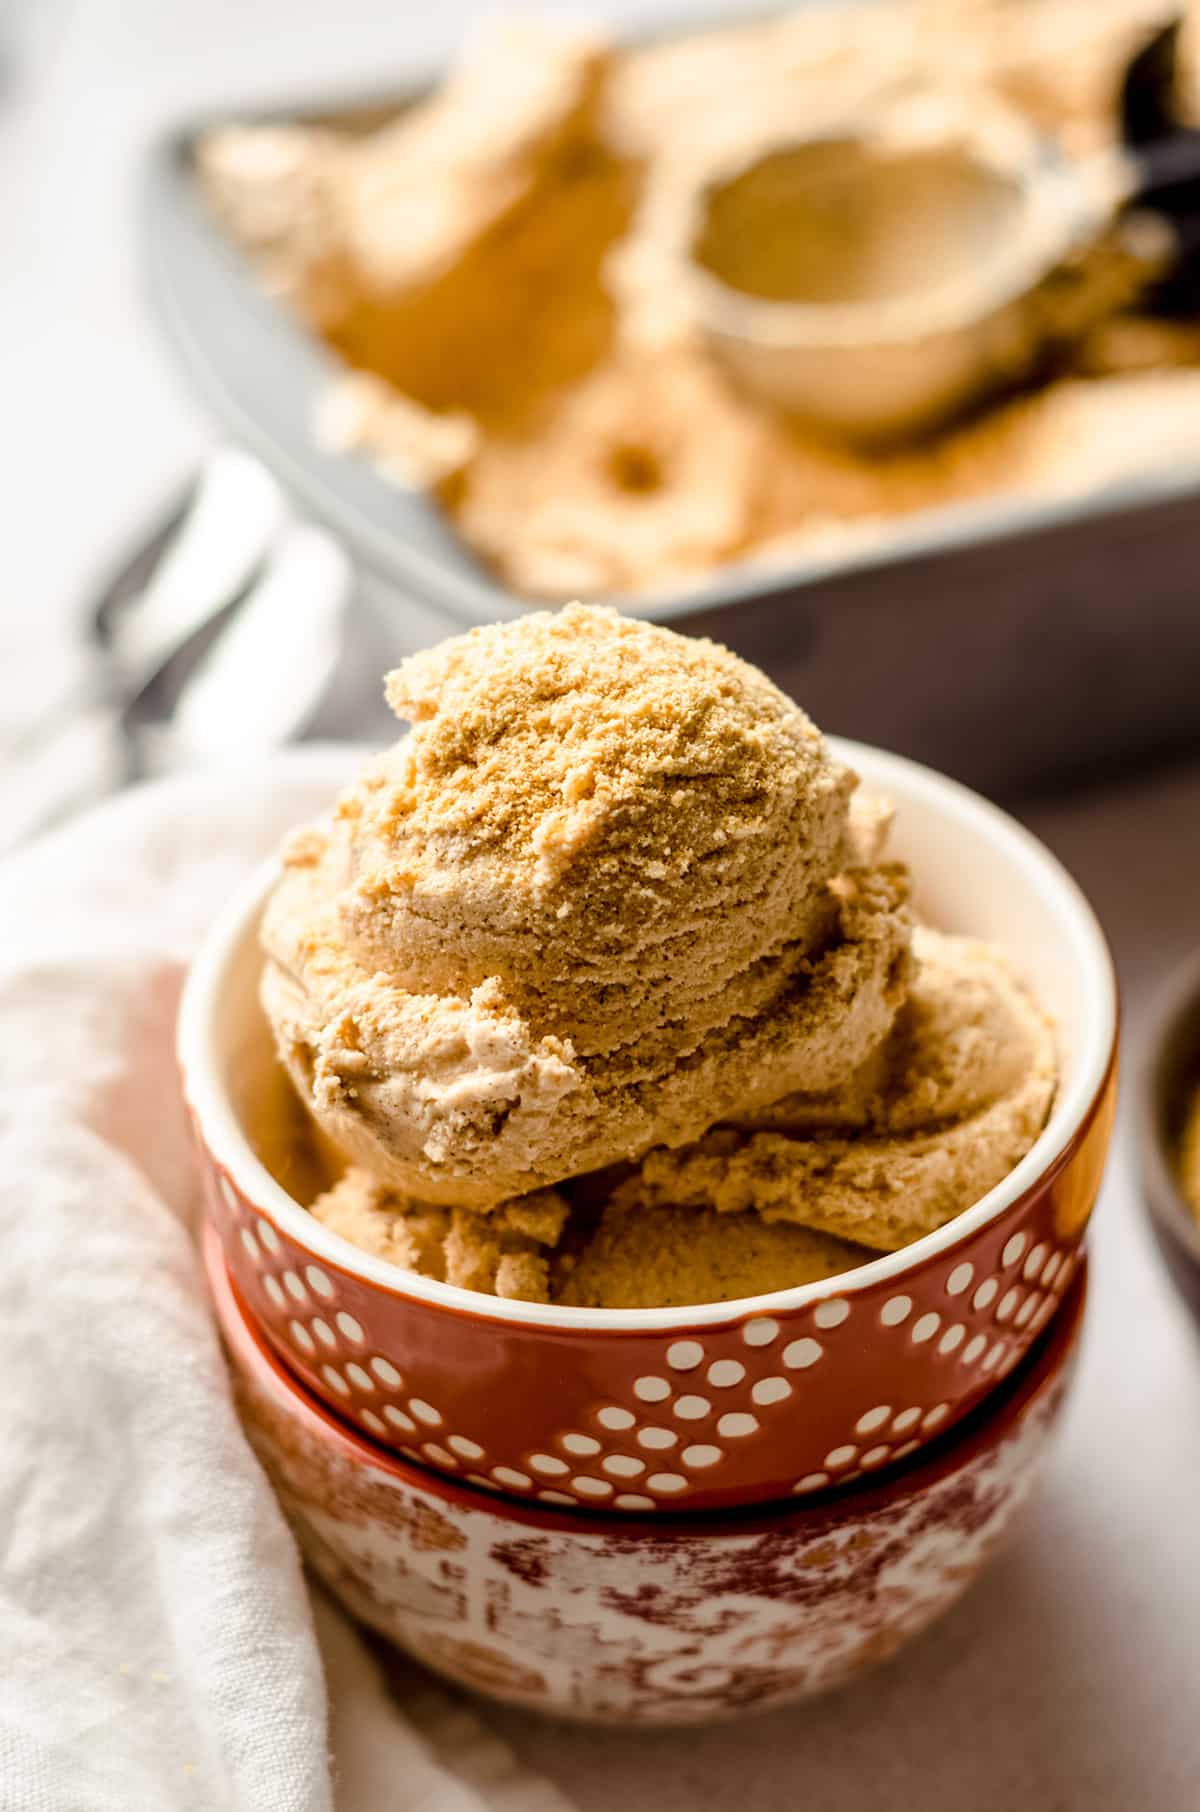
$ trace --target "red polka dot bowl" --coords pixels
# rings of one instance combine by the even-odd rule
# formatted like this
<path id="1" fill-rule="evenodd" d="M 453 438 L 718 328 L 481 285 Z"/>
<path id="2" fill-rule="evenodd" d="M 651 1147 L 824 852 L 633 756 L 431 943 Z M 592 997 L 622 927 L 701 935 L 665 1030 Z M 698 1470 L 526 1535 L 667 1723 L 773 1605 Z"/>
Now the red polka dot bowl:
<path id="1" fill-rule="evenodd" d="M 477 1486 L 538 1502 L 640 1516 L 674 1510 L 707 1510 L 818 1492 L 898 1464 L 971 1413 L 1017 1367 L 1069 1288 L 1106 1156 L 1115 1102 L 1117 1009 L 1113 971 L 1102 933 L 1076 885 L 1051 855 L 1011 819 L 955 783 L 911 763 L 855 744 L 833 745 L 896 809 L 894 849 L 914 870 L 917 908 L 932 924 L 995 941 L 1007 952 L 1056 1021 L 1063 1072 L 1054 1110 L 1038 1142 L 999 1187 L 939 1231 L 838 1278 L 743 1300 L 675 1309 L 603 1311 L 502 1301 L 422 1278 L 364 1254 L 313 1220 L 257 1159 L 248 1134 L 263 1088 L 278 1085 L 278 1071 L 258 1001 L 257 922 L 277 868 L 260 871 L 213 929 L 192 968 L 181 1009 L 179 1049 L 210 1215 L 241 1297 L 276 1353 L 313 1393 L 374 1441 Z M 345 777 L 344 763 L 332 759 L 328 788 L 314 787 L 314 816 Z"/>
<path id="2" fill-rule="evenodd" d="M 706 1721 L 803 1698 L 847 1682 L 902 1647 L 959 1599 L 1006 1536 L 1037 1478 L 1071 1374 L 1084 1307 L 1085 1268 L 1081 1266 L 1052 1325 L 1015 1375 L 958 1428 L 887 1477 L 784 1506 L 700 1517 L 667 1514 L 631 1519 L 499 1497 L 413 1464 L 364 1438 L 326 1408 L 282 1365 L 230 1281 L 218 1235 L 209 1229 L 207 1257 L 216 1310 L 232 1365 L 243 1421 L 311 1566 L 351 1613 L 444 1676 L 502 1701 L 575 1718 L 646 1725 Z"/>

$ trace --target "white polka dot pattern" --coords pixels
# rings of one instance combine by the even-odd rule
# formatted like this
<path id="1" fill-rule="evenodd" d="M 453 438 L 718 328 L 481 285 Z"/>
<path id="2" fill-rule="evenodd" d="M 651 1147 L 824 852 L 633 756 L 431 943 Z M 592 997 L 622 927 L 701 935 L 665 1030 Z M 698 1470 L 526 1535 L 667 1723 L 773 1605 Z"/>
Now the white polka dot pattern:
<path id="1" fill-rule="evenodd" d="M 649 1450 L 665 1450 L 677 1445 L 679 1437 L 675 1432 L 658 1426 L 648 1426 L 638 1431 L 637 1438 L 639 1444 Z"/>
<path id="2" fill-rule="evenodd" d="M 694 1469 L 705 1469 L 718 1463 L 723 1457 L 722 1451 L 719 1447 L 709 1444 L 695 1444 L 684 1449 L 680 1457 L 684 1465 Z"/>
<path id="3" fill-rule="evenodd" d="M 1001 1263 L 1003 1268 L 1009 1269 L 1019 1263 L 1028 1243 L 1027 1236 L 1024 1232 L 1018 1232 L 1009 1239 L 1002 1252 Z"/>
<path id="4" fill-rule="evenodd" d="M 458 1434 L 451 1434 L 447 1440 L 447 1445 L 459 1456 L 474 1462 L 482 1460 L 485 1456 L 485 1449 L 476 1442 Z"/>
<path id="5" fill-rule="evenodd" d="M 564 1476 L 569 1470 L 568 1465 L 558 1457 L 540 1453 L 534 1453 L 529 1458 L 529 1465 L 537 1473 L 548 1476 Z"/>
<path id="6" fill-rule="evenodd" d="M 527 1474 L 505 1466 L 497 1466 L 492 1469 L 490 1476 L 496 1483 L 519 1490 L 525 1490 L 531 1487 L 532 1481 Z"/>
<path id="7" fill-rule="evenodd" d="M 919 1289 L 890 1286 L 856 1296 L 854 1285 L 787 1315 L 754 1314 L 744 1321 L 637 1343 L 637 1371 L 608 1381 L 609 1396 L 579 1407 L 575 1426 L 543 1428 L 540 1445 L 490 1454 L 472 1430 L 459 1432 L 429 1366 L 371 1349 L 378 1340 L 360 1286 L 347 1305 L 337 1266 L 313 1263 L 216 1173 L 213 1201 L 228 1220 L 227 1251 L 240 1262 L 239 1281 L 262 1305 L 292 1364 L 366 1430 L 423 1463 L 465 1476 L 485 1489 L 529 1494 L 544 1501 L 647 1514 L 672 1498 L 724 1502 L 785 1425 L 790 1445 L 804 1447 L 809 1421 L 819 1432 L 803 1465 L 778 1487 L 803 1495 L 830 1489 L 897 1464 L 947 1427 L 1015 1368 L 1060 1301 L 1076 1270 L 1076 1252 L 1030 1224 L 926 1270 Z M 877 1345 L 879 1398 L 827 1414 L 844 1353 L 861 1350 Z M 882 1400 L 895 1387 L 901 1400 Z"/>
<path id="8" fill-rule="evenodd" d="M 621 1454 L 614 1454 L 605 1457 L 601 1463 L 602 1469 L 615 1477 L 632 1478 L 639 1476 L 645 1469 L 645 1462 L 632 1456 Z"/>
<path id="9" fill-rule="evenodd" d="M 805 1475 L 799 1480 L 793 1488 L 795 1492 L 800 1493 L 812 1492 L 823 1488 L 830 1483 L 830 1475 L 823 1470 Z"/>
<path id="10" fill-rule="evenodd" d="M 727 1438 L 741 1439 L 757 1433 L 761 1425 L 757 1417 L 747 1413 L 731 1412 L 721 1417 L 717 1425 L 717 1432 Z"/>
<path id="11" fill-rule="evenodd" d="M 613 1494 L 614 1487 L 609 1481 L 589 1475 L 578 1475 L 572 1479 L 573 1490 L 581 1496 L 597 1499 L 606 1498 Z"/>
<path id="12" fill-rule="evenodd" d="M 821 1303 L 817 1307 L 814 1314 L 814 1321 L 819 1328 L 830 1329 L 837 1327 L 847 1320 L 851 1312 L 849 1303 L 843 1299 L 835 1298 Z"/>

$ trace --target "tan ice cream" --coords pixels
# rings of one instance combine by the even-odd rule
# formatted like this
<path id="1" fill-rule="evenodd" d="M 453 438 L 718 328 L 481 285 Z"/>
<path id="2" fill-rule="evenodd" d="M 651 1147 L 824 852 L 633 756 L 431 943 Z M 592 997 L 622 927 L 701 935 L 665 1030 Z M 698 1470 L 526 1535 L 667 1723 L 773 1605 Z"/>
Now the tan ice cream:
<path id="1" fill-rule="evenodd" d="M 619 1209 L 663 1204 L 755 1213 L 768 1222 L 793 1222 L 880 1250 L 896 1249 L 939 1226 L 1000 1182 L 1031 1146 L 1045 1120 L 1056 1085 L 1057 1066 L 1051 1028 L 996 953 L 983 944 L 918 928 L 914 934 L 915 967 L 908 997 L 888 1037 L 849 1086 L 823 1098 L 789 1096 L 681 1150 L 655 1150 L 613 1199 Z"/>
<path id="2" fill-rule="evenodd" d="M 856 779 L 832 757 L 811 721 L 758 671 L 717 646 L 579 605 L 464 635 L 410 660 L 388 679 L 388 697 L 412 732 L 371 764 L 338 803 L 331 825 L 294 836 L 263 924 L 263 1000 L 285 1066 L 320 1130 L 351 1166 L 312 1212 L 357 1245 L 431 1276 L 504 1295 L 613 1307 L 721 1299 L 829 1275 L 938 1226 L 996 1184 L 1036 1138 L 1055 1091 L 1055 1057 L 1049 1026 L 992 950 L 910 926 L 904 869 L 879 860 L 889 815 L 878 803 L 853 798 Z"/>
<path id="3" fill-rule="evenodd" d="M 855 778 L 831 758 L 812 723 L 761 674 L 721 648 L 602 610 L 575 607 L 473 632 L 410 660 L 388 679 L 388 698 L 413 731 L 367 770 L 339 803 L 332 828 L 295 839 L 264 923 L 264 1001 L 285 1064 L 325 1133 L 373 1174 L 423 1201 L 484 1209 L 543 1185 L 699 1137 L 715 1121 L 797 1090 L 822 1093 L 845 1082 L 887 1032 L 904 994 L 909 934 L 902 870 L 870 863 L 849 809 Z"/>

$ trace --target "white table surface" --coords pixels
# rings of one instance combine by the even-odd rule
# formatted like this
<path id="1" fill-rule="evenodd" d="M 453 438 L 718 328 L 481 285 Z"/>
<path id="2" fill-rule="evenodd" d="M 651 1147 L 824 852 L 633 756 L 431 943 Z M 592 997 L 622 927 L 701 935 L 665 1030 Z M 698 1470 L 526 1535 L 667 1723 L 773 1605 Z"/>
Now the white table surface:
<path id="1" fill-rule="evenodd" d="M 1122 1124 L 1095 1231 L 1092 1310 L 1083 1372 L 1045 1488 L 1020 1538 L 977 1590 L 938 1629 L 864 1684 L 815 1706 L 767 1715 L 731 1729 L 635 1735 L 573 1729 L 489 1708 L 486 1719 L 583 1812 L 623 1806 L 634 1812 L 777 1812 L 801 1804 L 825 1812 L 1191 1812 L 1200 1798 L 1200 1349 L 1167 1285 L 1141 1219 L 1127 1126 Z M 0 216 L 4 222 L 0 341 L 5 350 L 0 434 L 5 585 L 0 634 L 0 723 L 23 723 L 73 660 L 75 626 L 98 576 L 190 469 L 212 430 L 174 372 L 142 305 L 135 252 L 138 155 L 152 130 L 196 106 L 366 79 L 438 59 L 480 9 L 461 0 L 382 6 L 375 0 L 204 0 L 36 0 L 6 13 L 0 0 L 0 32 L 17 30 L 16 72 L 0 93 Z M 1200 761 L 1033 808 L 1025 815 L 1075 871 L 1100 911 L 1117 953 L 1132 1044 L 1154 982 L 1200 939 Z M 379 1696 L 360 1652 L 337 1630 L 327 1639 L 342 1812 L 379 1812 L 407 1801 L 389 1766 L 386 1715 L 365 1715 L 365 1695 Z M 655 0 L 659 17 L 692 9 Z M 555 14 L 590 12 L 557 0 Z"/>

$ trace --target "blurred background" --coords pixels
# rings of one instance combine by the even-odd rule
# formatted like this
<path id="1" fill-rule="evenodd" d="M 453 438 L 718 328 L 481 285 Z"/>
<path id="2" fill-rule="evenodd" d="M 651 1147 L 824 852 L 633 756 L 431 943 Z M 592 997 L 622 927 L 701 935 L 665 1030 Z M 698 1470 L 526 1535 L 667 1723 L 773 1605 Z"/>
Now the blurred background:
<path id="1" fill-rule="evenodd" d="M 148 0 L 12 0 L 0 13 L 0 180 L 4 187 L 8 579 L 0 654 L 0 843 L 12 845 L 135 777 L 250 757 L 304 737 L 386 737 L 378 676 L 403 653 L 469 624 L 575 596 L 603 598 L 728 642 L 768 668 L 826 728 L 907 751 L 1011 801 L 1182 773 L 1196 736 L 1200 629 L 1192 574 L 1200 535 L 1200 33 L 1179 10 L 1138 0 L 885 0 L 871 7 L 812 4 L 778 14 L 664 3 L 527 12 L 474 6 L 154 5 Z"/>

